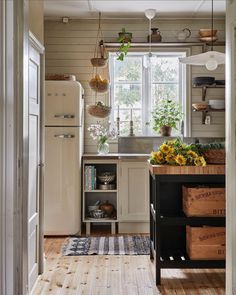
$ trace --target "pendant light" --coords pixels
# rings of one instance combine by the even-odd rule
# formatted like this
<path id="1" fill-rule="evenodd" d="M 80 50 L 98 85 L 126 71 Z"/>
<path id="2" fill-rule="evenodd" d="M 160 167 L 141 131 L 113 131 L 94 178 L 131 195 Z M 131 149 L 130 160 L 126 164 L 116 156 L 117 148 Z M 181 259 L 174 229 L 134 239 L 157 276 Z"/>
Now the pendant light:
<path id="1" fill-rule="evenodd" d="M 206 67 L 209 71 L 213 71 L 217 68 L 219 64 L 225 64 L 225 54 L 220 52 L 214 51 L 213 48 L 213 36 L 211 36 L 211 50 L 207 52 L 183 58 L 179 58 L 179 62 L 186 64 L 200 66 L 206 66 Z M 213 35 L 213 0 L 212 0 L 211 4 L 211 30 L 212 34 L 210 35 Z"/>
<path id="2" fill-rule="evenodd" d="M 152 20 L 155 16 L 156 14 L 156 10 L 154 9 L 148 9 L 146 10 L 145 11 L 145 15 L 146 17 L 149 21 L 149 47 L 148 62 L 147 60 L 146 65 L 145 67 L 149 67 L 151 65 L 152 51 L 151 29 Z"/>

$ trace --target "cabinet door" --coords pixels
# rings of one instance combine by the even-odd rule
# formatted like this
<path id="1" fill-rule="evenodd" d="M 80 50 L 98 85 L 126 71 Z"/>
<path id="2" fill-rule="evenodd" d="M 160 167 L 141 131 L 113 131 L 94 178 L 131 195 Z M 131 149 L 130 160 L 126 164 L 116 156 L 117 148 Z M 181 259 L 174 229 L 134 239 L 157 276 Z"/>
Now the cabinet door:
<path id="1" fill-rule="evenodd" d="M 119 193 L 119 221 L 149 221 L 149 178 L 148 167 L 146 162 L 120 162 Z"/>
<path id="2" fill-rule="evenodd" d="M 80 157 L 79 148 L 80 128 L 66 127 L 46 127 L 45 134 L 45 166 L 44 203 L 44 227 L 46 235 L 64 235 L 75 234 L 80 231 L 80 188 Z"/>

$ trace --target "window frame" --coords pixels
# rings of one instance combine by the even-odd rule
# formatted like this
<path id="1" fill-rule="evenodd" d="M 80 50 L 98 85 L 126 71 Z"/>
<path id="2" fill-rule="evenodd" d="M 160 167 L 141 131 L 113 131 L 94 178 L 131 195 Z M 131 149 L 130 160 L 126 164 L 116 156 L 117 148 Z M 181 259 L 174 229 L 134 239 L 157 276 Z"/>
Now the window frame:
<path id="1" fill-rule="evenodd" d="M 159 136 L 161 135 L 155 134 L 150 127 L 144 123 L 150 121 L 151 105 L 151 87 L 152 83 L 151 78 L 151 72 L 148 68 L 144 66 L 144 60 L 146 55 L 147 57 L 148 52 L 143 50 L 138 52 L 129 52 L 127 56 L 130 57 L 138 57 L 142 56 L 142 102 L 141 100 L 142 106 L 146 105 L 146 108 L 142 107 L 141 115 L 143 119 L 142 126 L 142 134 L 138 135 L 142 137 L 145 136 Z M 184 120 L 184 136 L 191 136 L 191 105 L 190 100 L 187 100 L 187 97 L 190 97 L 191 82 L 191 78 L 189 69 L 184 64 L 180 64 L 179 71 L 179 79 L 182 83 L 179 83 L 179 99 L 182 95 L 182 99 L 179 100 L 182 106 L 184 115 L 183 122 Z M 114 75 L 114 60 L 116 57 L 116 53 L 112 52 L 109 52 L 109 68 L 111 85 L 110 88 L 110 100 L 112 108 L 111 117 L 111 121 L 116 125 L 116 119 L 114 116 L 114 88 L 115 84 Z M 191 54 L 191 50 L 188 48 L 163 48 L 157 49 L 157 48 L 151 52 L 153 55 L 162 56 L 187 56 Z M 120 135 L 123 136 L 129 136 L 127 135 Z M 146 100 L 145 98 L 149 98 Z"/>

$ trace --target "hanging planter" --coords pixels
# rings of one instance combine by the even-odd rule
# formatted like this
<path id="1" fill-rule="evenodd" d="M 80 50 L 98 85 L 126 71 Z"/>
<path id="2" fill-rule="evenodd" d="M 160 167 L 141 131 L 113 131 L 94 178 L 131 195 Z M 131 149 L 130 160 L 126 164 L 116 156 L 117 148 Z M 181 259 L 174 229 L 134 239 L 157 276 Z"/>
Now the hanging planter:
<path id="1" fill-rule="evenodd" d="M 108 58 L 107 57 L 105 48 L 103 40 L 100 40 L 99 45 L 97 44 L 98 40 L 96 43 L 94 55 L 94 56 L 95 57 L 90 60 L 92 65 L 95 67 L 106 67 L 107 65 Z"/>
<path id="2" fill-rule="evenodd" d="M 98 28 L 96 41 L 94 53 L 94 57 L 90 60 L 92 65 L 95 67 L 103 67 L 107 66 L 107 61 L 108 59 L 104 44 L 103 40 L 104 38 L 101 27 L 101 12 L 99 12 L 99 23 Z M 101 39 L 100 41 L 99 43 L 99 39 Z"/>
<path id="3" fill-rule="evenodd" d="M 96 92 L 100 93 L 104 93 L 108 91 L 109 89 L 109 83 L 107 79 L 103 79 L 99 74 L 96 74 L 95 77 L 90 80 L 89 85 L 93 91 L 94 90 Z"/>
<path id="4" fill-rule="evenodd" d="M 107 105 L 105 105 L 102 101 L 98 101 L 97 99 L 98 93 L 105 93 L 109 91 L 109 83 L 108 79 L 104 78 L 99 74 L 98 75 L 98 70 L 99 68 L 103 68 L 107 66 L 107 61 L 108 59 L 103 40 L 103 36 L 101 28 L 101 14 L 99 11 L 99 24 L 98 28 L 96 44 L 95 46 L 94 57 L 90 60 L 92 65 L 93 65 L 93 75 L 89 83 L 90 88 L 95 92 L 95 103 L 93 104 L 87 105 L 87 112 L 92 116 L 99 118 L 105 118 L 109 116 L 111 112 L 111 107 Z M 104 69 L 102 69 L 103 77 L 104 77 L 106 73 Z M 100 37 L 101 39 L 99 43 L 99 41 Z"/>
<path id="5" fill-rule="evenodd" d="M 94 105 L 88 105 L 87 108 L 87 112 L 91 115 L 98 118 L 105 118 L 109 116 L 111 112 L 111 107 L 105 105 L 105 104 L 100 101 L 99 101 Z"/>

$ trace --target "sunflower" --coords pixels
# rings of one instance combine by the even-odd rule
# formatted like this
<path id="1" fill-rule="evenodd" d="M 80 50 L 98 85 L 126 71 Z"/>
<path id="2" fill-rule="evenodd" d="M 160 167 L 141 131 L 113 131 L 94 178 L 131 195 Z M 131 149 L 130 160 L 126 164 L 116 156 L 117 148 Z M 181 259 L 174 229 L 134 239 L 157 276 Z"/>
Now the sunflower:
<path id="1" fill-rule="evenodd" d="M 168 154 L 170 151 L 171 147 L 167 144 L 166 145 L 165 143 L 160 146 L 160 151 L 164 154 Z"/>
<path id="2" fill-rule="evenodd" d="M 178 165 L 182 166 L 186 165 L 187 159 L 182 155 L 178 155 L 175 157 L 175 161 Z"/>
<path id="3" fill-rule="evenodd" d="M 168 164 L 175 164 L 175 155 L 173 154 L 169 154 L 167 155 L 166 155 L 165 159 Z"/>
<path id="4" fill-rule="evenodd" d="M 198 154 L 195 152 L 191 150 L 190 149 L 187 153 L 187 155 L 195 159 L 196 158 L 198 157 Z"/>
<path id="5" fill-rule="evenodd" d="M 158 165 L 159 164 L 163 164 L 165 160 L 164 157 L 164 156 L 162 152 L 159 151 L 155 153 L 155 159 Z"/>
<path id="6" fill-rule="evenodd" d="M 195 166 L 206 166 L 206 162 L 204 158 L 205 157 L 200 156 L 202 157 L 197 157 L 194 161 Z"/>

